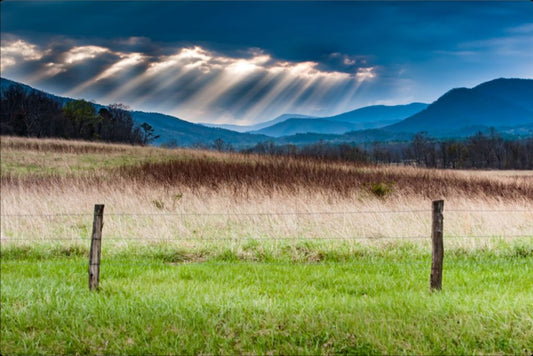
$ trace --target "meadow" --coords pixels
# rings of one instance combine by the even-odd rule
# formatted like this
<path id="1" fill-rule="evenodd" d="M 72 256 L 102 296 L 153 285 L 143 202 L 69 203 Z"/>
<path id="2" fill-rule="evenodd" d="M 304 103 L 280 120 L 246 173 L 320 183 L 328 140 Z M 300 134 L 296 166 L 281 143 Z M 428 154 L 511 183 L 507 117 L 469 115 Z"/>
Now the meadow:
<path id="1" fill-rule="evenodd" d="M 401 166 L 380 166 L 318 160 L 80 142 L 1 137 L 1 248 L 2 304 L 0 353 L 5 354 L 474 354 L 531 354 L 533 350 L 533 174 L 529 171 L 443 171 Z M 445 199 L 445 254 L 443 291 L 429 292 L 431 200 Z M 94 204 L 105 204 L 100 291 L 87 291 L 87 262 Z"/>

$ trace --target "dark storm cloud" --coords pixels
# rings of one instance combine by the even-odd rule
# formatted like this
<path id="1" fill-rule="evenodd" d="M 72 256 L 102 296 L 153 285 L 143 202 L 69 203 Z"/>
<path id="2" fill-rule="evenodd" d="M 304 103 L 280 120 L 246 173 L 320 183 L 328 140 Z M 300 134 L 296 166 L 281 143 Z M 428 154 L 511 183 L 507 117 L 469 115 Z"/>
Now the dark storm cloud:
<path id="1" fill-rule="evenodd" d="M 453 86 L 471 85 L 500 76 L 532 77 L 533 29 L 530 2 L 190 2 L 168 1 L 158 2 L 126 1 L 4 2 L 0 4 L 2 11 L 2 75 L 62 94 L 91 98 L 105 103 L 122 101 L 136 108 L 165 111 L 192 120 L 249 122 L 271 118 L 286 111 L 326 115 L 368 104 L 432 100 Z"/>
<path id="2" fill-rule="evenodd" d="M 335 52 L 342 52 L 350 55 L 386 53 L 390 56 L 405 55 L 410 50 L 424 51 L 435 49 L 451 49 L 459 40 L 472 40 L 501 35 L 503 25 L 519 24 L 530 20 L 529 4 L 492 2 L 488 3 L 426 2 L 389 3 L 377 2 L 213 2 L 111 2 L 107 1 L 89 2 L 9 2 L 1 4 L 7 32 L 22 34 L 29 31 L 38 32 L 45 38 L 51 35 L 62 34 L 82 40 L 91 38 L 101 40 L 117 38 L 146 37 L 155 42 L 163 42 L 180 46 L 189 44 L 212 45 L 211 49 L 228 53 L 250 47 L 264 48 L 274 56 L 297 61 L 310 60 L 319 61 L 322 56 Z"/>

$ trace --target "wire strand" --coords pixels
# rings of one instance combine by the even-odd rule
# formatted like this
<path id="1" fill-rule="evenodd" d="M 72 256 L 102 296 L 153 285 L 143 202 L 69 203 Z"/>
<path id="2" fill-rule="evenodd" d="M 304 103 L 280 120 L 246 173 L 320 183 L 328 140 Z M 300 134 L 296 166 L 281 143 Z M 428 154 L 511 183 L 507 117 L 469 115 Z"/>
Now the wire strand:
<path id="1" fill-rule="evenodd" d="M 173 237 L 163 238 L 137 237 L 133 236 L 129 237 L 102 237 L 102 241 L 133 241 L 154 242 L 158 241 L 167 242 L 180 242 L 184 241 L 188 242 L 219 241 L 240 241 L 247 242 L 251 240 L 256 241 L 302 241 L 325 240 L 351 241 L 354 240 L 372 240 L 370 241 L 388 240 L 430 239 L 431 235 L 408 235 L 406 236 L 350 236 L 328 237 L 307 237 L 303 236 L 291 237 L 242 237 L 238 236 L 228 237 Z M 58 237 L 33 239 L 13 238 L 8 238 L 2 237 L 0 241 L 8 242 L 17 241 L 35 242 L 62 241 L 90 242 L 91 238 L 77 237 Z M 529 234 L 501 235 L 458 235 L 444 236 L 444 240 L 451 239 L 468 239 L 491 238 L 500 238 L 504 239 L 508 238 L 533 237 L 533 233 Z"/>
<path id="2" fill-rule="evenodd" d="M 417 213 L 431 213 L 431 209 L 421 210 L 365 210 L 343 211 L 312 211 L 308 212 L 302 211 L 268 212 L 247 213 L 227 212 L 185 213 L 187 212 L 180 213 L 176 212 L 156 213 L 126 212 L 106 213 L 105 216 L 178 216 L 182 217 L 195 216 L 272 216 L 295 215 L 334 215 L 367 214 L 394 214 Z M 445 212 L 489 213 L 533 213 L 533 210 L 523 209 L 445 209 Z M 57 217 L 80 216 L 85 216 L 89 217 L 93 215 L 88 213 L 57 213 L 55 214 L 2 214 L 0 217 Z"/>

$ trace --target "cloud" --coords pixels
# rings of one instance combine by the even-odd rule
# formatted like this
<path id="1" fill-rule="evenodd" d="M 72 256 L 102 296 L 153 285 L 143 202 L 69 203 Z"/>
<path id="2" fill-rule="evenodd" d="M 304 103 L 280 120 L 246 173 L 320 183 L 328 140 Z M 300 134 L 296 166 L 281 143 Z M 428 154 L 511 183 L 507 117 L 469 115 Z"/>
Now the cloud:
<path id="1" fill-rule="evenodd" d="M 39 49 L 37 45 L 29 43 L 20 39 L 8 41 L 10 40 L 3 41 L 0 47 L 1 55 L 1 70 L 2 72 L 8 68 L 14 66 L 17 62 L 22 61 L 38 61 L 43 57 L 45 53 Z"/>
<path id="2" fill-rule="evenodd" d="M 328 58 L 330 61 L 329 65 L 334 64 L 346 67 L 351 67 L 359 63 L 363 63 L 364 64 L 366 63 L 366 59 L 364 57 L 360 56 L 354 56 L 346 54 L 343 54 L 339 52 L 335 52 L 330 54 Z"/>
<path id="3" fill-rule="evenodd" d="M 134 108 L 169 113 L 191 121 L 234 122 L 248 123 L 271 118 L 287 111 L 315 113 L 328 113 L 329 101 L 337 99 L 349 105 L 350 99 L 345 95 L 353 96 L 358 86 L 349 86 L 376 78 L 375 68 L 370 66 L 358 67 L 360 59 L 342 54 L 330 56 L 343 64 L 345 71 L 324 69 L 321 63 L 314 61 L 289 61 L 275 58 L 260 48 L 252 48 L 232 56 L 214 51 L 198 45 L 186 46 L 179 48 L 164 48 L 146 53 L 129 50 L 140 46 L 155 48 L 146 38 L 133 37 L 125 40 L 114 41 L 115 47 L 111 45 L 76 44 L 70 40 L 56 41 L 47 45 L 45 50 L 23 39 L 10 38 L 2 42 L 2 70 L 33 86 L 61 88 L 58 94 L 95 100 L 103 103 L 122 102 Z M 344 95 L 341 88 L 351 87 Z"/>
<path id="4" fill-rule="evenodd" d="M 71 49 L 65 54 L 64 62 L 67 64 L 72 64 L 78 62 L 84 61 L 88 59 L 92 59 L 102 54 L 110 51 L 109 49 L 97 46 L 79 46 Z"/>
<path id="5" fill-rule="evenodd" d="M 361 82 L 367 80 L 372 79 L 376 77 L 376 74 L 375 67 L 367 67 L 365 68 L 359 68 L 354 76 L 358 79 L 357 80 Z"/>

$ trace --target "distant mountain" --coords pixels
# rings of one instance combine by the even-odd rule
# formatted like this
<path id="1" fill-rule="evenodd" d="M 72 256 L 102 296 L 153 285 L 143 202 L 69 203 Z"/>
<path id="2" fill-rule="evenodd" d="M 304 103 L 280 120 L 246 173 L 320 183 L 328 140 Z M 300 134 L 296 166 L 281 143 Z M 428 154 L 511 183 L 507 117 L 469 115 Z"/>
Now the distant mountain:
<path id="1" fill-rule="evenodd" d="M 533 80 L 527 79 L 497 79 L 479 85 L 471 89 L 465 88 L 459 88 L 450 90 L 424 110 L 400 122 L 383 128 L 385 130 L 391 132 L 416 132 L 425 131 L 436 137 L 453 137 L 468 136 L 483 128 L 493 127 L 500 130 L 521 130 L 525 126 L 533 125 Z"/>
<path id="2" fill-rule="evenodd" d="M 463 88 L 452 89 L 423 110 L 397 123 L 377 129 L 358 130 L 339 135 L 332 135 L 311 133 L 286 136 L 276 139 L 281 143 L 289 143 L 298 145 L 311 143 L 321 140 L 332 143 L 349 142 L 361 143 L 370 142 L 405 141 L 411 140 L 415 133 L 426 131 L 431 136 L 438 138 L 464 138 L 480 132 L 488 134 L 493 126 L 504 137 L 511 139 L 533 136 L 533 79 L 496 79 L 479 85 L 471 89 Z"/>
<path id="3" fill-rule="evenodd" d="M 244 133 L 240 133 L 220 128 L 211 128 L 198 124 L 191 123 L 172 116 L 158 113 L 150 113 L 138 111 L 132 111 L 131 113 L 136 125 L 139 125 L 145 122 L 151 125 L 154 129 L 154 133 L 160 136 L 153 144 L 159 145 L 170 143 L 174 143 L 180 146 L 208 145 L 218 138 L 222 139 L 226 143 L 230 143 L 237 148 L 248 146 L 270 139 L 269 137 Z M 66 103 L 76 99 L 62 97 L 47 93 L 23 84 L 0 77 L 0 87 L 2 92 L 7 89 L 12 85 L 20 85 L 27 92 L 35 91 L 40 92 L 64 105 Z M 94 104 L 97 110 L 98 110 L 106 105 Z"/>
<path id="4" fill-rule="evenodd" d="M 330 117 L 306 119 L 298 119 L 292 118 L 250 133 L 262 134 L 274 137 L 278 137 L 303 133 L 336 134 L 342 134 L 350 131 L 380 128 L 395 123 L 404 119 L 427 108 L 428 104 L 418 103 L 407 104 L 409 105 L 386 106 L 382 105 L 365 107 Z"/>
<path id="5" fill-rule="evenodd" d="M 253 145 L 259 142 L 266 141 L 270 137 L 245 133 L 241 133 L 225 129 L 207 127 L 200 124 L 195 124 L 172 116 L 159 113 L 150 113 L 138 111 L 132 111 L 132 116 L 136 123 L 141 123 L 145 122 L 151 125 L 155 129 L 155 133 L 162 136 L 153 143 L 158 144 L 163 144 L 174 143 L 180 146 L 193 146 L 198 144 L 202 145 L 211 144 L 215 140 L 219 138 L 226 143 L 230 143 L 237 148 Z"/>
<path id="6" fill-rule="evenodd" d="M 517 106 L 523 107 L 529 111 L 533 111 L 533 91 L 532 87 L 533 80 L 529 79 L 505 79 L 502 78 L 483 83 L 472 89 L 487 96 L 504 98 L 508 102 Z"/>
<path id="7" fill-rule="evenodd" d="M 253 132 L 289 119 L 294 118 L 314 118 L 314 116 L 305 115 L 297 114 L 282 114 L 274 119 L 252 125 L 243 125 L 221 124 L 202 123 L 200 124 L 209 127 L 214 127 L 223 128 L 243 133 L 246 132 L 252 133 Z"/>
<path id="8" fill-rule="evenodd" d="M 348 122 L 344 122 L 340 121 L 338 122 L 322 119 L 301 119 L 291 118 L 284 121 L 257 131 L 250 131 L 253 133 L 261 134 L 273 137 L 279 137 L 304 133 L 333 134 L 341 134 L 353 130 L 354 125 Z"/>
<path id="9" fill-rule="evenodd" d="M 392 106 L 380 105 L 368 106 L 334 116 L 323 118 L 329 120 L 350 122 L 355 124 L 379 122 L 378 123 L 394 121 L 400 121 L 421 111 L 427 108 L 429 104 L 421 103 L 413 103 L 405 105 L 398 105 Z"/>
<path id="10" fill-rule="evenodd" d="M 533 129 L 533 79 L 497 79 L 479 85 L 471 89 L 465 88 L 452 89 L 430 105 L 418 103 L 396 106 L 370 106 L 334 116 L 322 118 L 311 118 L 295 114 L 284 114 L 273 120 L 248 127 L 242 125 L 241 129 L 253 127 L 257 131 L 245 133 L 191 123 L 169 115 L 133 111 L 132 116 L 138 126 L 144 122 L 151 125 L 160 137 L 154 144 L 174 143 L 180 146 L 208 145 L 219 138 L 237 148 L 251 146 L 257 143 L 272 140 L 277 143 L 308 144 L 321 140 L 335 143 L 346 142 L 409 141 L 416 132 L 426 131 L 431 136 L 439 138 L 457 138 L 470 136 L 478 131 L 488 132 L 492 126 L 505 136 L 511 138 L 532 136 Z M 2 91 L 14 84 L 22 85 L 25 91 L 37 90 L 27 86 L 0 77 Z M 73 99 L 61 97 L 46 93 L 44 94 L 64 104 Z M 99 104 L 93 104 L 98 108 L 103 107 Z"/>
<path id="11" fill-rule="evenodd" d="M 370 129 L 366 130 L 352 131 L 341 135 L 325 134 L 312 133 L 298 134 L 276 138 L 276 142 L 280 144 L 284 144 L 305 145 L 314 143 L 321 141 L 335 144 L 342 143 L 353 143 L 357 144 L 361 143 L 380 142 L 387 142 L 410 141 L 414 135 L 414 133 L 410 133 L 400 132 L 396 133 L 379 129 Z"/>
<path id="12" fill-rule="evenodd" d="M 252 127 L 250 126 L 243 125 L 227 124 L 221 124 L 201 123 L 197 123 L 200 125 L 212 128 L 220 128 L 234 131 L 243 133 L 249 131 L 248 127 Z"/>

